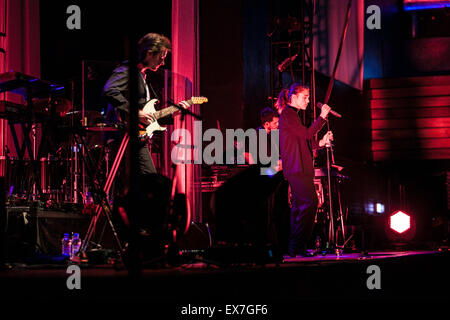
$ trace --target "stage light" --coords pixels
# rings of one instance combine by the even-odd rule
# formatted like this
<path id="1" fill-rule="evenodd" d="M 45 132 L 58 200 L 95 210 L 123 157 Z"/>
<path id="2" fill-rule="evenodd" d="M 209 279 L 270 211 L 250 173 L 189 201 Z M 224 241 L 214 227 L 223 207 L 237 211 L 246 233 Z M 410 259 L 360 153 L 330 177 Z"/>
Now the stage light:
<path id="1" fill-rule="evenodd" d="M 403 2 L 403 6 L 405 11 L 415 11 L 433 9 L 440 9 L 449 8 L 450 6 L 450 1 L 448 0 L 404 0 Z"/>
<path id="2" fill-rule="evenodd" d="M 416 233 L 416 223 L 414 214 L 405 211 L 397 210 L 390 214 L 386 214 L 384 219 L 385 227 L 385 232 L 387 239 L 391 246 L 395 246 L 397 248 L 403 248 L 408 245 L 413 245 L 414 242 L 412 242 L 415 237 Z"/>
<path id="3" fill-rule="evenodd" d="M 381 214 L 385 213 L 385 208 L 384 204 L 380 203 L 376 203 L 376 210 L 377 214 Z"/>
<path id="4" fill-rule="evenodd" d="M 373 203 L 370 202 L 365 204 L 365 212 L 370 215 L 372 215 L 376 212 L 375 211 L 374 203 Z"/>
<path id="5" fill-rule="evenodd" d="M 393 230 L 400 234 L 404 233 L 405 232 L 411 228 L 411 217 L 407 214 L 401 211 L 397 211 L 389 217 L 389 227 Z"/>

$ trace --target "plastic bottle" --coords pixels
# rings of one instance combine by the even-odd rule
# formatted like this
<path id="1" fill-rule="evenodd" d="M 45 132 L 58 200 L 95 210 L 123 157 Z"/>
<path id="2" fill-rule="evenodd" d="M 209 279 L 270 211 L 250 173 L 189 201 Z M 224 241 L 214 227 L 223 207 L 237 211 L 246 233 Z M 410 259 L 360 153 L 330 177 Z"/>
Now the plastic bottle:
<path id="1" fill-rule="evenodd" d="M 64 234 L 63 238 L 61 242 L 62 242 L 62 255 L 69 257 L 71 252 L 71 240 L 69 236 L 69 233 L 64 233 Z"/>
<path id="2" fill-rule="evenodd" d="M 74 233 L 73 236 L 71 246 L 70 258 L 71 260 L 75 257 L 79 250 L 81 246 L 81 240 L 79 237 L 79 233 Z"/>
<path id="3" fill-rule="evenodd" d="M 316 239 L 315 243 L 315 247 L 316 253 L 319 253 L 321 249 L 322 243 L 320 236 L 317 236 Z"/>

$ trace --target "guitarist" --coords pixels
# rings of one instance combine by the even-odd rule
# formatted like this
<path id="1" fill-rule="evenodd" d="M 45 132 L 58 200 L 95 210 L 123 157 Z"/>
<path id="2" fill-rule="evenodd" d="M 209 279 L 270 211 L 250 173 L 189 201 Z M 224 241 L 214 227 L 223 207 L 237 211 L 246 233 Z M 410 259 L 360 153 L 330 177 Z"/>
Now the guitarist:
<path id="1" fill-rule="evenodd" d="M 147 73 L 155 72 L 163 65 L 169 51 L 171 51 L 171 41 L 166 37 L 156 33 L 148 33 L 139 40 L 138 45 L 138 63 L 137 67 L 139 71 L 138 94 L 138 115 L 140 123 L 147 126 L 153 119 L 151 113 L 147 113 L 142 110 L 146 102 L 157 97 L 152 87 L 147 85 Z M 130 105 L 128 99 L 129 66 L 125 63 L 115 69 L 105 85 L 103 91 L 104 96 L 110 105 L 108 109 L 106 117 L 108 121 L 121 121 L 126 120 L 130 109 Z M 147 142 L 143 142 L 139 152 L 139 175 L 157 173 L 147 145 Z M 180 105 L 186 108 L 190 106 L 185 102 L 180 102 Z"/>
<path id="2" fill-rule="evenodd" d="M 130 203 L 127 192 L 126 187 L 119 191 L 122 195 L 115 198 L 116 203 L 114 207 L 119 211 L 124 225 L 124 234 L 129 243 L 126 261 L 132 274 L 138 273 L 140 269 L 140 262 L 141 253 L 154 257 L 161 255 L 163 250 L 167 231 L 164 224 L 170 193 L 170 188 L 166 178 L 157 174 L 148 146 L 148 138 L 141 142 L 138 152 L 138 191 L 137 197 L 140 208 L 148 208 L 146 214 L 142 214 L 137 210 L 131 210 L 137 203 Z M 109 105 L 106 117 L 108 121 L 123 121 L 127 119 L 130 108 L 138 108 L 139 123 L 146 126 L 154 121 L 152 113 L 143 110 L 146 103 L 152 99 L 157 99 L 157 95 L 147 80 L 147 75 L 155 72 L 163 65 L 167 56 L 171 49 L 171 43 L 169 39 L 162 35 L 154 33 L 148 33 L 138 41 L 138 66 L 130 66 L 125 63 L 115 69 L 102 90 Z M 139 79 L 138 84 L 138 106 L 130 105 L 128 98 L 129 88 L 129 71 L 131 67 L 138 68 Z M 129 176 L 129 166 L 123 166 L 125 176 Z M 189 107 L 188 103 L 182 102 L 178 104 L 185 108 Z"/>

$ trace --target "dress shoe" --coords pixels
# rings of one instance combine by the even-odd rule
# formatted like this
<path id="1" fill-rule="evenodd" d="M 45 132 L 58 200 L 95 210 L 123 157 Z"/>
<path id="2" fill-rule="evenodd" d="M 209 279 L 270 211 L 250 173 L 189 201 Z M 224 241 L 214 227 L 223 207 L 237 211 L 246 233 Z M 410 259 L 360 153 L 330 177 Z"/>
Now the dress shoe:
<path id="1" fill-rule="evenodd" d="M 315 251 L 311 251 L 311 252 L 307 250 L 306 250 L 299 252 L 299 256 L 300 255 L 303 257 L 313 257 L 317 255 L 317 252 Z"/>
<path id="2" fill-rule="evenodd" d="M 317 253 L 315 251 L 311 252 L 305 249 L 297 250 L 290 248 L 288 250 L 288 255 L 291 257 L 295 257 L 299 256 L 306 257 L 312 257 L 317 255 Z"/>

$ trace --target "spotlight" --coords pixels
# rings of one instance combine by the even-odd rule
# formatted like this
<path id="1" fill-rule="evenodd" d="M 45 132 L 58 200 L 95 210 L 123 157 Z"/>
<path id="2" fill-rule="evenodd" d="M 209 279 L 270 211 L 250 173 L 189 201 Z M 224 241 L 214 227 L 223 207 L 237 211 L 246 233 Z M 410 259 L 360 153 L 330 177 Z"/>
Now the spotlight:
<path id="1" fill-rule="evenodd" d="M 394 242 L 398 244 L 404 244 L 414 238 L 416 230 L 415 220 L 411 214 L 399 210 L 389 215 L 387 221 L 386 233 L 389 240 Z"/>
<path id="2" fill-rule="evenodd" d="M 381 214 L 385 213 L 385 205 L 381 203 L 376 203 L 376 210 L 377 214 Z"/>
<path id="3" fill-rule="evenodd" d="M 374 215 L 375 211 L 374 203 L 370 202 L 365 204 L 365 212 L 370 215 Z"/>
<path id="4" fill-rule="evenodd" d="M 410 229 L 411 225 L 411 217 L 405 213 L 401 211 L 397 211 L 389 217 L 389 224 L 390 228 L 400 234 L 404 233 L 405 232 Z"/>

